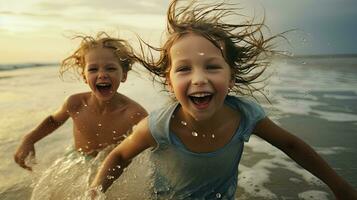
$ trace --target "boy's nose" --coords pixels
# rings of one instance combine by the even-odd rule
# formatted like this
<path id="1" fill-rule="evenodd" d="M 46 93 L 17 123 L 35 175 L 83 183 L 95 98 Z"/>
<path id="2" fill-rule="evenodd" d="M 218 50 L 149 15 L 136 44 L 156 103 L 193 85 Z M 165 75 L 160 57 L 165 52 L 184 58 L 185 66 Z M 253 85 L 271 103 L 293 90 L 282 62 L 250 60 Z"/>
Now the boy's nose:
<path id="1" fill-rule="evenodd" d="M 107 78 L 108 76 L 108 74 L 104 71 L 99 71 L 98 77 L 101 78 Z"/>

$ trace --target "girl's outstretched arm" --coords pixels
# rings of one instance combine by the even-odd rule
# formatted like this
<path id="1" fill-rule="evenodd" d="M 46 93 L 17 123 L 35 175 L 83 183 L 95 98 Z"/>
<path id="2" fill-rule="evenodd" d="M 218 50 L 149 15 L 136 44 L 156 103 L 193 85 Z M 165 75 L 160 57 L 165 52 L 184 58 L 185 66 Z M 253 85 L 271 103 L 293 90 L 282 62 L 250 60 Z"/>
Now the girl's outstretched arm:
<path id="1" fill-rule="evenodd" d="M 21 144 L 18 147 L 14 155 L 14 159 L 17 164 L 26 169 L 31 171 L 33 169 L 25 163 L 25 159 L 31 154 L 35 157 L 35 149 L 34 144 L 51 133 L 63 124 L 70 116 L 67 111 L 67 107 L 69 99 L 69 97 L 65 102 L 61 107 L 61 108 L 51 115 L 47 117 L 34 129 L 23 137 Z"/>
<path id="2" fill-rule="evenodd" d="M 156 147 L 156 142 L 150 133 L 148 126 L 148 119 L 144 118 L 134 129 L 132 134 L 123 141 L 114 149 L 110 153 L 106 158 L 99 169 L 91 185 L 91 189 L 100 187 L 101 191 L 105 192 L 112 184 L 122 173 L 124 168 L 130 163 L 131 159 L 146 149 L 150 147 Z"/>
<path id="3" fill-rule="evenodd" d="M 268 118 L 266 118 L 257 123 L 254 132 L 255 134 L 281 150 L 291 158 L 297 163 L 307 170 L 320 179 L 328 185 L 335 195 L 337 199 L 350 200 L 357 200 L 357 191 L 341 177 L 321 158 L 310 146 L 297 137 L 288 132 L 277 125 Z"/>

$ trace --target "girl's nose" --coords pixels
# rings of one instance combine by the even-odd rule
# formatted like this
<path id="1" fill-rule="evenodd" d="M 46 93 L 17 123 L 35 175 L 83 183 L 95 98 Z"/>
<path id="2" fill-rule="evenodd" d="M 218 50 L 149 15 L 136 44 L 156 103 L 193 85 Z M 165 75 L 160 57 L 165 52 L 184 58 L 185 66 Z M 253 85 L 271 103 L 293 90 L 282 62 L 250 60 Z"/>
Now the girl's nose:
<path id="1" fill-rule="evenodd" d="M 208 80 L 204 72 L 203 72 L 199 70 L 195 70 L 192 75 L 192 79 L 191 81 L 193 85 L 203 85 L 208 83 Z"/>

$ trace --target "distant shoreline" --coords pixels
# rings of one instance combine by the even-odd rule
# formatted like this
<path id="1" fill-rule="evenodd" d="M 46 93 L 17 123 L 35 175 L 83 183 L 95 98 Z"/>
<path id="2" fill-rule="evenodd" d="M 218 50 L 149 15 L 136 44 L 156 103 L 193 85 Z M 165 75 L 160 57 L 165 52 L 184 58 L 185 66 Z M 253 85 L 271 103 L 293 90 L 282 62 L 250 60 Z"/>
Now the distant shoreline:
<path id="1" fill-rule="evenodd" d="M 60 64 L 58 63 L 15 63 L 13 64 L 0 64 L 0 71 L 4 71 L 20 69 L 29 68 L 38 67 L 53 66 L 57 66 Z"/>
<path id="2" fill-rule="evenodd" d="M 357 54 L 323 54 L 321 55 L 297 55 L 291 56 L 294 58 L 350 58 L 357 57 Z"/>
<path id="3" fill-rule="evenodd" d="M 275 58 L 300 59 L 313 59 L 342 58 L 357 58 L 357 54 L 325 54 L 317 55 L 319 54 L 307 55 L 294 55 L 292 56 L 279 54 L 274 56 Z M 53 62 L 47 62 L 42 63 L 38 62 L 39 63 L 10 63 L 12 64 L 6 63 L 0 64 L 0 71 L 4 71 L 20 69 L 27 68 L 37 67 L 54 66 L 59 66 L 60 64 L 61 63 Z"/>

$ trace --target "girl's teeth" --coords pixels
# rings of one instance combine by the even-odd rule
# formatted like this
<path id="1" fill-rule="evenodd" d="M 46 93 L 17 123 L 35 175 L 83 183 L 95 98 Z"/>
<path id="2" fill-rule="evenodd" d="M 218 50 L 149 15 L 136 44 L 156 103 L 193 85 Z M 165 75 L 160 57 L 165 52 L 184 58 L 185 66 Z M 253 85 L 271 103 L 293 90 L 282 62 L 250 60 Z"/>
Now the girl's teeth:
<path id="1" fill-rule="evenodd" d="M 210 95 L 209 93 L 202 93 L 198 94 L 194 94 L 190 96 L 197 97 L 204 97 Z"/>

